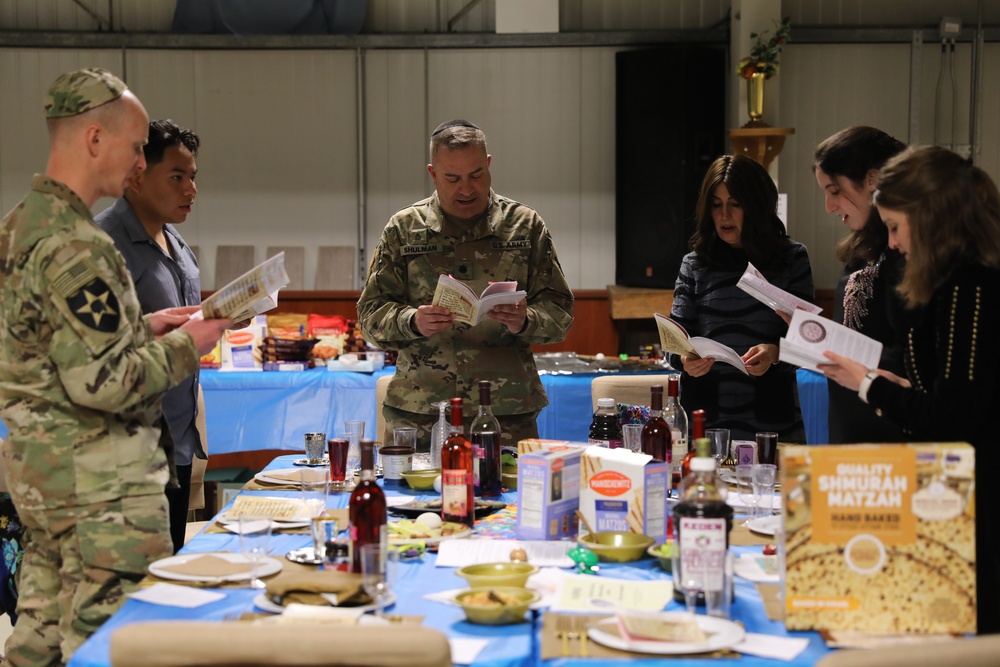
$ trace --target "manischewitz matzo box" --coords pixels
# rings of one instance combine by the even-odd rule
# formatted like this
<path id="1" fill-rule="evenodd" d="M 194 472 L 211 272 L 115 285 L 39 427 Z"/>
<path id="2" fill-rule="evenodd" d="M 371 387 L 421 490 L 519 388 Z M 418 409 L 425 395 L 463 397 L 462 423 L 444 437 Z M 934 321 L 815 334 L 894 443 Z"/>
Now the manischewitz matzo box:
<path id="1" fill-rule="evenodd" d="M 782 482 L 786 536 L 786 627 L 791 630 L 815 629 L 864 631 L 874 633 L 974 633 L 976 629 L 976 590 L 974 478 L 974 449 L 965 443 L 788 447 L 781 451 Z"/>
<path id="2" fill-rule="evenodd" d="M 635 453 L 623 448 L 610 449 L 594 445 L 585 449 L 581 462 L 580 512 L 595 531 L 617 531 L 643 533 L 662 543 L 666 538 L 666 501 L 669 490 L 670 475 L 669 464 L 653 460 L 651 456 Z"/>

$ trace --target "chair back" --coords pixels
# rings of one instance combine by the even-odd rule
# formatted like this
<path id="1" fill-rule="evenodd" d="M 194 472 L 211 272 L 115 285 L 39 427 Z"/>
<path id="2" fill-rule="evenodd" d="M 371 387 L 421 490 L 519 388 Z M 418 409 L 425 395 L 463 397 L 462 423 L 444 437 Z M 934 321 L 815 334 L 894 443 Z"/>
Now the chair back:
<path id="1" fill-rule="evenodd" d="M 126 625 L 115 630 L 110 637 L 111 667 L 259 667 L 278 665 L 295 667 L 451 667 L 450 648 L 446 636 L 436 630 L 416 625 L 373 625 L 261 624 L 241 622 L 156 621 Z"/>
<path id="2" fill-rule="evenodd" d="M 647 373 L 631 375 L 603 375 L 594 379 L 591 384 L 592 409 L 596 411 L 598 398 L 612 398 L 619 403 L 649 406 L 651 396 L 650 387 L 661 384 L 665 390 L 670 377 L 679 375 L 675 372 Z"/>
<path id="3" fill-rule="evenodd" d="M 935 666 L 949 664 L 965 667 L 996 667 L 1000 662 L 1000 635 L 985 635 L 972 637 L 866 649 L 848 649 L 835 651 L 826 655 L 816 663 L 816 667 L 902 667 Z"/>

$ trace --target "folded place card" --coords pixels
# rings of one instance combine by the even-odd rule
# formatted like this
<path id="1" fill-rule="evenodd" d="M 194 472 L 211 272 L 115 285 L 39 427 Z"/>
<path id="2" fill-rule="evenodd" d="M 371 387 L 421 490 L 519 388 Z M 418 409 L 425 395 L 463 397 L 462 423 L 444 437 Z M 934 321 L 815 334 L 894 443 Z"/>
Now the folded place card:
<path id="1" fill-rule="evenodd" d="M 226 594 L 205 590 L 192 589 L 188 586 L 159 582 L 141 590 L 128 594 L 131 598 L 158 605 L 188 608 L 194 608 L 226 598 Z"/>

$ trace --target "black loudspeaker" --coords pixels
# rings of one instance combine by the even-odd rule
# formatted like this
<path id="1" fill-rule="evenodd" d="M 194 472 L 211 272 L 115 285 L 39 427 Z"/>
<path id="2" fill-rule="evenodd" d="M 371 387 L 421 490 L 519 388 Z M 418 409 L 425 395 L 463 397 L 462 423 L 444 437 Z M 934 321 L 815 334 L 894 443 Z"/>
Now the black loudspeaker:
<path id="1" fill-rule="evenodd" d="M 695 210 L 701 181 L 711 162 L 725 152 L 725 113 L 726 50 L 722 47 L 677 45 L 616 53 L 616 284 L 636 287 L 673 288 L 682 258 L 688 251 L 688 241 L 694 229 Z"/>

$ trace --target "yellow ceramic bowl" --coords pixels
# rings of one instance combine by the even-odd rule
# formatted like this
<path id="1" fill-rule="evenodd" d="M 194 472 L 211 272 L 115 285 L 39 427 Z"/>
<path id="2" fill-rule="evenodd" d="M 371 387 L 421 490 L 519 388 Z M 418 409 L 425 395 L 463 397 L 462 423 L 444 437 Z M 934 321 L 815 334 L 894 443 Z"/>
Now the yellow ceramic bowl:
<path id="1" fill-rule="evenodd" d="M 648 547 L 647 554 L 657 559 L 662 569 L 668 572 L 672 572 L 673 561 L 672 556 L 673 551 L 677 549 L 676 544 L 672 541 L 668 541 L 667 543 Z"/>
<path id="2" fill-rule="evenodd" d="M 501 473 L 502 481 L 502 486 L 510 490 L 517 490 L 518 475 L 516 471 L 512 473 L 504 472 Z"/>
<path id="3" fill-rule="evenodd" d="M 608 531 L 582 535 L 578 539 L 578 544 L 593 551 L 600 560 L 615 562 L 625 562 L 634 561 L 642 558 L 648 548 L 654 544 L 655 540 L 647 535 L 629 532 L 612 532 Z"/>
<path id="4" fill-rule="evenodd" d="M 497 562 L 495 563 L 476 564 L 463 567 L 457 570 L 456 574 L 466 579 L 471 588 L 494 587 L 502 586 L 522 588 L 526 585 L 527 579 L 538 571 L 538 566 L 523 562 Z"/>
<path id="5" fill-rule="evenodd" d="M 518 623 L 524 621 L 529 606 L 540 599 L 540 595 L 533 591 L 523 588 L 495 586 L 495 587 L 473 588 L 458 594 L 455 599 L 463 609 L 468 620 L 473 623 L 487 625 L 504 625 Z M 498 602 L 490 598 L 491 592 L 500 597 L 505 602 Z"/>
<path id="6" fill-rule="evenodd" d="M 425 469 L 423 470 L 417 470 L 402 472 L 401 474 L 411 488 L 417 490 L 425 490 L 433 488 L 434 481 L 441 473 L 441 469 Z"/>

